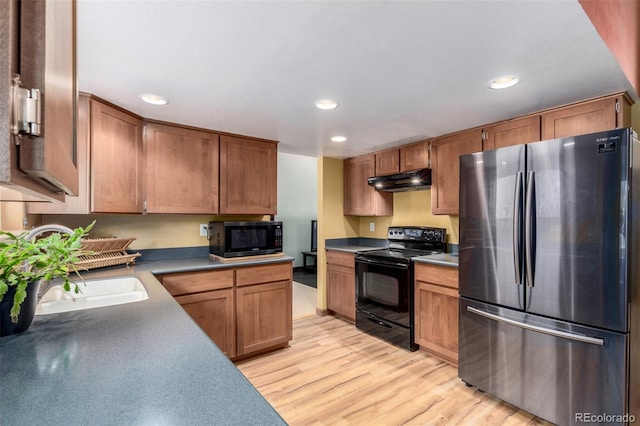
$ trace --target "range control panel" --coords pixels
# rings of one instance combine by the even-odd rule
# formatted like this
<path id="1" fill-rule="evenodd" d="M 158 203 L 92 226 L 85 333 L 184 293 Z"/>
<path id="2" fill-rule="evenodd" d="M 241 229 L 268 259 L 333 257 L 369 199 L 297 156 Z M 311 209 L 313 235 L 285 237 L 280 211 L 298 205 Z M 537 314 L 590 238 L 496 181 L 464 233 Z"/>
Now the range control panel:
<path id="1" fill-rule="evenodd" d="M 388 230 L 388 239 L 394 241 L 405 241 L 428 242 L 432 242 L 445 243 L 446 237 L 446 229 L 442 228 L 420 227 L 415 227 L 390 227 Z"/>

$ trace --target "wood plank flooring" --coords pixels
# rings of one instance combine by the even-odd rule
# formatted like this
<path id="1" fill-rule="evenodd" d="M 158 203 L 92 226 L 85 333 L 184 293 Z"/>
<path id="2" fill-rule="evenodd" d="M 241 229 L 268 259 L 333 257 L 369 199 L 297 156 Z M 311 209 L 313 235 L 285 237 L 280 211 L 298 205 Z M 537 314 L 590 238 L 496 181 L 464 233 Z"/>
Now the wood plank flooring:
<path id="1" fill-rule="evenodd" d="M 236 365 L 242 372 L 290 425 L 530 425 L 546 425 L 550 424 L 495 398 L 465 386 L 457 377 L 457 369 L 420 351 L 411 353 L 361 332 L 352 324 L 331 316 L 313 316 L 294 321 L 293 340 L 290 348 L 250 360 L 240 362 Z"/>

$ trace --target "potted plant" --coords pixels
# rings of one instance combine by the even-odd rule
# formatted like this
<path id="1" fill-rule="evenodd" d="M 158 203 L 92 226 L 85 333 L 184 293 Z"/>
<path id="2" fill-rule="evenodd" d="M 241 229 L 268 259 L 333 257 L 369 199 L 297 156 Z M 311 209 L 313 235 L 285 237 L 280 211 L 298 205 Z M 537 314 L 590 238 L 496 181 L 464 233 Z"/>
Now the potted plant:
<path id="1" fill-rule="evenodd" d="M 74 230 L 58 226 L 41 227 L 43 231 L 54 228 L 67 230 L 65 234 L 55 232 L 43 238 L 35 239 L 38 228 L 30 233 L 26 232 L 18 235 L 8 232 L 0 231 L 0 336 L 19 333 L 28 329 L 35 313 L 38 292 L 41 280 L 47 281 L 58 278 L 63 280 L 65 290 L 69 291 L 74 285 L 74 290 L 77 294 L 80 290 L 70 276 L 72 272 L 80 279 L 78 271 L 74 264 L 79 260 L 79 256 L 86 254 L 82 249 L 81 239 L 88 234 L 95 222 L 84 228 L 79 227 Z"/>

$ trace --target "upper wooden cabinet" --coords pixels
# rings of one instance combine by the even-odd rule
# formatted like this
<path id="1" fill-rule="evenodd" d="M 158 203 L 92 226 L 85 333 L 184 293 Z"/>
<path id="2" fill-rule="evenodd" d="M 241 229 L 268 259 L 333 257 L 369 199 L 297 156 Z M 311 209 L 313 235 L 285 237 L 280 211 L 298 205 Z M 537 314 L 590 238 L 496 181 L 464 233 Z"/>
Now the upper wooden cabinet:
<path id="1" fill-rule="evenodd" d="M 399 159 L 400 157 L 398 148 L 394 149 L 391 149 L 375 153 L 375 176 L 379 176 L 390 175 L 399 173 L 400 169 L 400 163 Z"/>
<path id="2" fill-rule="evenodd" d="M 139 213 L 143 212 L 142 173 L 143 169 L 142 120 L 138 117 L 124 111 L 92 99 L 91 104 L 90 132 L 91 142 L 91 163 L 90 167 L 91 181 L 91 211 L 98 213 Z"/>
<path id="3" fill-rule="evenodd" d="M 448 214 L 457 215 L 459 208 L 459 156 L 466 154 L 482 151 L 482 131 L 477 129 L 435 139 L 431 141 L 431 162 L 432 170 L 431 204 L 432 214 Z"/>
<path id="4" fill-rule="evenodd" d="M 221 214 L 276 214 L 277 206 L 277 142 L 258 140 L 246 138 L 220 135 L 220 199 L 219 208 Z"/>
<path id="5" fill-rule="evenodd" d="M 400 155 L 400 172 L 407 172 L 429 167 L 428 166 L 429 160 L 429 142 L 426 141 L 400 147 L 399 151 Z"/>
<path id="6" fill-rule="evenodd" d="M 77 126 L 77 162 L 79 181 L 78 196 L 67 196 L 64 203 L 52 203 L 34 202 L 26 203 L 26 211 L 30 214 L 91 214 L 89 190 L 90 180 L 89 174 L 90 150 L 89 144 L 90 132 L 89 118 L 90 114 L 90 99 L 88 95 L 81 93 L 78 99 Z"/>
<path id="7" fill-rule="evenodd" d="M 146 200 L 146 213 L 175 213 L 218 214 L 218 175 L 219 157 L 218 134 L 154 122 L 147 122 L 145 130 Z"/>
<path id="8" fill-rule="evenodd" d="M 515 145 L 539 141 L 541 140 L 540 115 L 528 117 L 517 119 L 487 127 L 483 131 L 483 150 L 490 150 Z"/>
<path id="9" fill-rule="evenodd" d="M 2 190 L 2 200 L 64 200 L 64 193 L 78 194 L 78 173 L 75 160 L 75 105 L 77 96 L 75 50 L 75 0 L 48 1 L 42 0 L 25 1 L 4 1 L 0 13 L 0 104 L 0 119 L 3 131 L 0 137 L 0 184 L 19 191 Z M 39 127 L 39 135 L 24 135 L 19 144 L 15 143 L 14 136 L 11 132 L 14 100 L 12 83 L 14 76 L 18 76 L 23 90 L 36 89 L 40 90 L 40 101 L 41 109 Z"/>
<path id="10" fill-rule="evenodd" d="M 608 97 L 572 105 L 548 111 L 542 114 L 542 139 L 545 140 L 572 136 L 608 130 L 630 126 L 631 117 L 630 112 L 630 104 L 626 96 L 619 94 Z"/>
<path id="11" fill-rule="evenodd" d="M 377 191 L 367 184 L 367 178 L 374 176 L 375 172 L 375 158 L 374 154 L 360 156 L 349 158 L 344 160 L 344 215 L 363 216 L 389 216 L 393 214 L 393 198 L 392 193 Z"/>
<path id="12" fill-rule="evenodd" d="M 429 153 L 429 141 L 424 141 L 417 143 L 403 146 L 396 148 L 380 151 L 375 153 L 375 176 L 382 176 L 408 172 L 428 167 Z"/>

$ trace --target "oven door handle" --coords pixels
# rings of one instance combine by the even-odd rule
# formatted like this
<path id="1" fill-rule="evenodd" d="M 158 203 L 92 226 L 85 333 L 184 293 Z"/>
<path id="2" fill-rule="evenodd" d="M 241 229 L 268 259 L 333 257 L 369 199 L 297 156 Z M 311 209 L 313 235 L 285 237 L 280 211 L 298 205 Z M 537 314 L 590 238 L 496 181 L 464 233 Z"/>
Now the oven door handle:
<path id="1" fill-rule="evenodd" d="M 355 263 L 363 263 L 375 265 L 386 266 L 399 269 L 408 269 L 410 265 L 406 264 L 397 262 L 391 262 L 383 260 L 377 259 L 375 260 L 367 258 L 356 256 L 355 259 Z"/>

